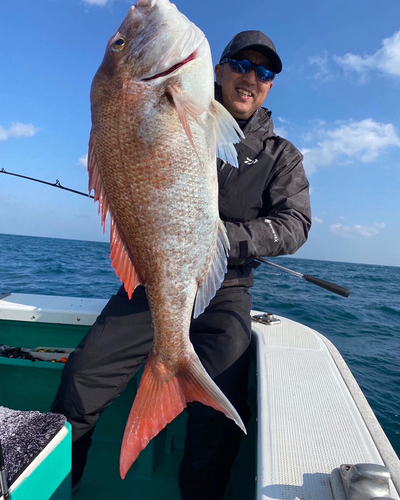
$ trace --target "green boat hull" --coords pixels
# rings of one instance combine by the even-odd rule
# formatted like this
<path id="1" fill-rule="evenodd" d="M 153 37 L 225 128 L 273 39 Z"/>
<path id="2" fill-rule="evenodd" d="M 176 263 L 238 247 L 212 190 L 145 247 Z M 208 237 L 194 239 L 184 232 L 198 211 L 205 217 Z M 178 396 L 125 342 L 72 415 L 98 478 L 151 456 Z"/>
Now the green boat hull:
<path id="1" fill-rule="evenodd" d="M 149 444 L 132 467 L 124 481 L 119 477 L 119 455 L 125 424 L 135 396 L 141 373 L 138 373 L 130 382 L 125 390 L 101 416 L 93 436 L 93 443 L 89 453 L 87 465 L 80 489 L 74 496 L 74 500 L 86 500 L 98 498 L 130 498 L 152 500 L 163 498 L 170 500 L 180 499 L 178 484 L 178 471 L 183 452 L 186 422 L 186 415 L 184 411 L 154 439 Z M 60 381 L 63 364 L 44 361 L 0 358 L 0 379 L 8 382 L 0 385 L 0 405 L 17 410 L 36 410 L 42 412 L 49 412 Z M 88 330 L 89 326 L 37 322 L 0 320 L 0 343 L 28 348 L 43 346 L 74 348 Z M 252 419 L 248 427 L 248 436 L 242 440 L 242 446 L 233 470 L 231 479 L 225 498 L 232 500 L 255 499 L 256 446 L 255 396 L 251 398 Z M 63 482 L 59 493 L 51 499 L 62 500 L 69 497 L 68 489 Z M 253 382 L 255 389 L 255 376 Z"/>

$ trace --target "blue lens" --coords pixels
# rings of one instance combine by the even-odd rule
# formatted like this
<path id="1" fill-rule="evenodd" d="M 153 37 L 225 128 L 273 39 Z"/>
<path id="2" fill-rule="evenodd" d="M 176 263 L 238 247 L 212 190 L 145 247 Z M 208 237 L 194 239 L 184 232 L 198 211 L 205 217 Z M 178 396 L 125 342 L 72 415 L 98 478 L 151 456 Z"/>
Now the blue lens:
<path id="1" fill-rule="evenodd" d="M 231 70 L 237 73 L 242 74 L 246 74 L 254 68 L 257 78 L 261 81 L 266 82 L 271 81 L 275 78 L 275 73 L 262 65 L 257 65 L 246 59 L 240 60 L 228 58 L 221 60 L 221 64 L 225 62 L 229 62 Z"/>

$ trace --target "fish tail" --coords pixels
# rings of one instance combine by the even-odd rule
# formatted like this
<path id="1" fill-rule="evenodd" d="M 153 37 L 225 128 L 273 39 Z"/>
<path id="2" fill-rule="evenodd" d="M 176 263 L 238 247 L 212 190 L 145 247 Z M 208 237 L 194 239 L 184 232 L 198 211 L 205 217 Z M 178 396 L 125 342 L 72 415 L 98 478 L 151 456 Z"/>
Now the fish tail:
<path id="1" fill-rule="evenodd" d="M 127 421 L 122 444 L 120 460 L 120 475 L 123 480 L 128 471 L 139 455 L 153 437 L 157 435 L 162 429 L 182 412 L 189 402 L 197 401 L 224 413 L 227 417 L 231 419 L 247 434 L 245 427 L 239 415 L 233 406 L 207 373 L 194 351 L 189 359 L 179 370 L 177 374 L 168 373 L 165 366 L 158 361 L 156 357 L 151 353 L 145 367 L 139 386 L 137 394 Z"/>

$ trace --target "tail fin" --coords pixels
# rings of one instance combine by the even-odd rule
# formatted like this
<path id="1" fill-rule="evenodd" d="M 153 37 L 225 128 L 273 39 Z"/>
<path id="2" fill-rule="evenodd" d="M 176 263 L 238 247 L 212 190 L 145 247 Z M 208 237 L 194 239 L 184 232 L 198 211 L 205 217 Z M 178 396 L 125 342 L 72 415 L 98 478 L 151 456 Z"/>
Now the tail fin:
<path id="1" fill-rule="evenodd" d="M 128 471 L 140 453 L 155 436 L 170 422 L 184 410 L 188 402 L 198 401 L 224 413 L 227 417 L 232 419 L 246 433 L 243 422 L 235 409 L 204 369 L 194 350 L 187 362 L 179 368 L 178 374 L 168 372 L 165 366 L 158 361 L 155 356 L 151 353 L 147 362 L 141 379 L 136 397 L 127 421 L 122 444 L 120 460 L 120 475 L 123 480 Z"/>

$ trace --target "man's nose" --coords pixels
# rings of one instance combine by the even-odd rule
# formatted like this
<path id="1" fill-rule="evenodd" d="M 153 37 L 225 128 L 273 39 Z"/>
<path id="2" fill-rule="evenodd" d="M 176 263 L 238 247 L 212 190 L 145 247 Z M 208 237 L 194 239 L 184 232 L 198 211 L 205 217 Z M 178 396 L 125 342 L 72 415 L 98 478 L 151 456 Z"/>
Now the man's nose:
<path id="1" fill-rule="evenodd" d="M 254 84 L 255 84 L 257 79 L 255 71 L 255 68 L 252 68 L 249 72 L 244 74 L 243 76 L 243 80 L 249 83 Z"/>

